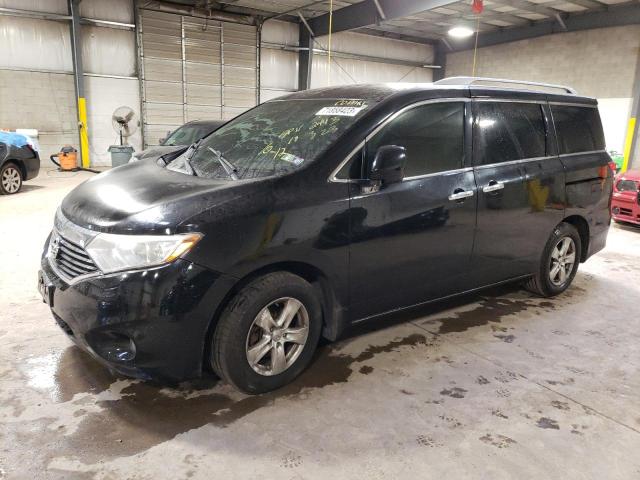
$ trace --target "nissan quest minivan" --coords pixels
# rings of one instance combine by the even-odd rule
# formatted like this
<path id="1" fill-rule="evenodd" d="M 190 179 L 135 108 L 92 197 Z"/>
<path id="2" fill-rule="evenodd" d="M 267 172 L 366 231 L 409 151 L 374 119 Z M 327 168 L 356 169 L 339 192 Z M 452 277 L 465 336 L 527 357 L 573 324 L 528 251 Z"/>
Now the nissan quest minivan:
<path id="1" fill-rule="evenodd" d="M 580 96 L 567 87 L 488 79 L 454 78 L 430 84 L 357 85 L 302 91 L 264 103 L 244 113 L 161 166 L 152 160 L 129 164 L 95 176 L 69 193 L 56 213 L 53 230 L 45 244 L 39 276 L 40 291 L 62 330 L 78 345 L 116 372 L 141 378 L 159 378 L 174 381 L 197 376 L 207 367 L 237 388 L 250 394 L 270 391 L 291 382 L 310 362 L 321 336 L 334 341 L 346 327 L 391 312 L 505 282 L 518 281 L 540 296 L 551 297 L 568 289 L 580 264 L 604 247 L 610 222 L 611 172 L 596 100 Z"/>

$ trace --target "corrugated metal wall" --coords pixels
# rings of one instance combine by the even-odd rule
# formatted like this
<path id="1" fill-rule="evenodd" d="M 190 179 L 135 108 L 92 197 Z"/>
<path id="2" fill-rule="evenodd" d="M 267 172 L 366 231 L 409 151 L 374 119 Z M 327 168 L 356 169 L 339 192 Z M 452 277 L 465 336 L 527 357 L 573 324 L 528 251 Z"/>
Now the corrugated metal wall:
<path id="1" fill-rule="evenodd" d="M 260 54 L 261 65 L 260 70 L 261 75 L 260 88 L 260 101 L 263 102 L 298 90 L 298 52 L 284 50 L 279 47 L 298 47 L 298 24 L 275 20 L 264 22 L 261 35 L 262 47 Z"/>
<path id="2" fill-rule="evenodd" d="M 359 59 L 341 58 L 337 55 L 333 55 L 330 66 L 326 55 L 314 54 L 313 59 L 311 77 L 311 88 L 360 83 L 395 82 L 432 82 L 432 70 L 418 66 L 410 66 L 394 64 L 392 60 L 404 60 L 421 64 L 432 64 L 434 57 L 434 51 L 432 46 L 350 32 L 340 32 L 332 36 L 332 51 L 357 55 L 371 55 L 384 59 L 389 58 L 389 63 Z M 327 51 L 328 46 L 328 35 L 315 38 L 315 48 Z"/>
<path id="3" fill-rule="evenodd" d="M 141 47 L 143 86 L 143 116 L 146 145 L 153 145 L 170 130 L 188 121 L 203 119 L 228 119 L 257 104 L 257 28 L 252 26 L 215 21 L 142 9 L 140 17 Z"/>

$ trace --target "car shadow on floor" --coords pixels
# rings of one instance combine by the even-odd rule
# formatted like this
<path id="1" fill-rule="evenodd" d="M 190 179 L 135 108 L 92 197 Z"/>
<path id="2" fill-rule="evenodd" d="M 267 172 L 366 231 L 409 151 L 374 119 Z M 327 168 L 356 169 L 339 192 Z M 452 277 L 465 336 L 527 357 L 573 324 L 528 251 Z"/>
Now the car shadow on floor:
<path id="1" fill-rule="evenodd" d="M 44 188 L 44 186 L 40 185 L 23 184 L 20 190 L 16 193 L 11 196 L 17 195 L 20 195 Z"/>
<path id="2" fill-rule="evenodd" d="M 615 222 L 614 225 L 617 228 L 622 230 L 636 233 L 640 233 L 640 225 L 629 223 Z"/>

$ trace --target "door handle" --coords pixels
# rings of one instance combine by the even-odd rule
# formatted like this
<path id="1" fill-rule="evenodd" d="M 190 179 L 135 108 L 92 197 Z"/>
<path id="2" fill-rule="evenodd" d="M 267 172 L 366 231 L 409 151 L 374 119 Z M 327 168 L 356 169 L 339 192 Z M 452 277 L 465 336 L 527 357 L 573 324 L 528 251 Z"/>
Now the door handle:
<path id="1" fill-rule="evenodd" d="M 472 190 L 468 191 L 465 191 L 461 189 L 457 189 L 447 198 L 451 201 L 456 201 L 464 199 L 470 197 L 474 195 L 474 193 Z"/>
<path id="2" fill-rule="evenodd" d="M 486 193 L 492 192 L 504 189 L 504 183 L 498 181 L 492 180 L 491 180 L 488 185 L 484 186 L 482 190 Z"/>

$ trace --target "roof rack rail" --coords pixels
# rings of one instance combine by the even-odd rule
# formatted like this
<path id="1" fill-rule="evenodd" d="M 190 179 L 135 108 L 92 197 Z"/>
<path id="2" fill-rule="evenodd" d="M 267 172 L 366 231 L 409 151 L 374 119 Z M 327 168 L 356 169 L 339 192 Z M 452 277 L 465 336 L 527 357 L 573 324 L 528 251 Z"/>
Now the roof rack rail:
<path id="1" fill-rule="evenodd" d="M 521 85 L 535 87 L 544 87 L 544 88 L 560 90 L 571 95 L 577 95 L 577 91 L 570 87 L 561 85 L 533 82 L 516 80 L 482 77 L 476 77 L 458 76 L 456 77 L 450 77 L 439 80 L 433 83 L 439 85 L 465 85 L 469 86 L 474 84 L 491 83 Z"/>

